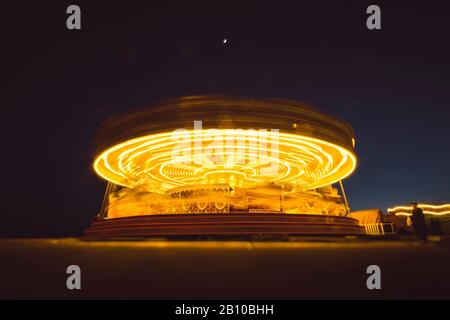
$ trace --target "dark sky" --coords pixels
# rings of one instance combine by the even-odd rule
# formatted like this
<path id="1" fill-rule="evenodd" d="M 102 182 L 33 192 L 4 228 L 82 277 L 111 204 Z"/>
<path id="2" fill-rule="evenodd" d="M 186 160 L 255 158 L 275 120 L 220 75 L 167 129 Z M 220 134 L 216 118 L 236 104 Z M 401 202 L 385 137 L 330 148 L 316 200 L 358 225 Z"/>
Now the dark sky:
<path id="1" fill-rule="evenodd" d="M 0 237 L 78 235 L 99 209 L 105 185 L 92 171 L 93 140 L 102 121 L 119 112 L 145 107 L 161 99 L 194 94 L 223 94 L 288 98 L 307 102 L 320 107 L 323 111 L 347 120 L 355 129 L 359 164 L 355 174 L 344 182 L 352 209 L 382 208 L 415 200 L 434 202 L 450 202 L 450 40 L 449 6 L 442 1 L 296 1 L 290 4 L 279 1 L 199 2 L 185 1 L 165 2 L 149 1 L 15 1 L 0 10 L 1 58 L 4 81 L 1 98 L 3 142 L 2 154 L 3 174 Z M 66 6 L 77 3 L 82 9 L 82 31 L 66 30 Z M 370 31 L 365 26 L 367 6 L 373 3 L 380 5 L 382 12 L 382 30 Z M 224 46 L 222 41 L 226 36 L 228 43 Z"/>

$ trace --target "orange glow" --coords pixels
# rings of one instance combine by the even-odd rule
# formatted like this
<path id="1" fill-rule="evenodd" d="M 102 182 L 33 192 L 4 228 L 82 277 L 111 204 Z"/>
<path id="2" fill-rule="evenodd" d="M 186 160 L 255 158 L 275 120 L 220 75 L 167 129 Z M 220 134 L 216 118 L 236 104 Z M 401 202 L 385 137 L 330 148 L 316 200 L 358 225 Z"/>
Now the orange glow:
<path id="1" fill-rule="evenodd" d="M 351 151 L 326 141 L 310 137 L 288 133 L 275 133 L 267 131 L 249 131 L 208 129 L 202 131 L 199 138 L 196 130 L 187 130 L 148 135 L 120 143 L 106 150 L 98 156 L 94 163 L 94 169 L 101 177 L 115 184 L 133 188 L 144 186 L 148 191 L 162 193 L 176 187 L 212 183 L 225 183 L 248 186 L 271 182 L 287 183 L 302 191 L 332 184 L 346 177 L 354 171 L 357 159 Z M 277 147 L 273 147 L 275 140 Z"/>
<path id="2" fill-rule="evenodd" d="M 357 159 L 353 152 L 355 140 L 352 128 L 344 121 L 325 115 L 306 105 L 291 101 L 275 99 L 261 100 L 203 96 L 177 99 L 142 111 L 121 116 L 106 125 L 102 135 L 101 148 L 93 164 L 94 171 L 111 184 L 104 207 L 107 212 L 106 218 L 164 214 L 231 213 L 259 213 L 318 214 L 344 216 L 348 209 L 342 202 L 338 192 L 330 185 L 347 177 L 355 170 Z"/>

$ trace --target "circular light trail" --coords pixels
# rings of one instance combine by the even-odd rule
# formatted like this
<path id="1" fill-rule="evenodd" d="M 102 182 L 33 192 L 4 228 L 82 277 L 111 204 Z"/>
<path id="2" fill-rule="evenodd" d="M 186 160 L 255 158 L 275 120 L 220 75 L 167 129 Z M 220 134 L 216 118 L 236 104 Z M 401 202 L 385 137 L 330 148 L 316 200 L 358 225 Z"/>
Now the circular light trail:
<path id="1" fill-rule="evenodd" d="M 86 233 L 91 236 L 130 236 L 202 234 L 276 234 L 280 233 L 305 234 L 327 233 L 334 234 L 360 234 L 365 231 L 356 221 L 345 217 L 348 207 L 332 184 L 345 178 L 355 170 L 357 162 L 354 152 L 355 140 L 353 130 L 348 123 L 320 112 L 315 108 L 299 102 L 280 99 L 262 99 L 222 96 L 192 96 L 165 101 L 140 111 L 135 111 L 116 116 L 105 123 L 96 139 L 97 151 L 93 166 L 97 174 L 109 182 L 100 214 L 98 223 L 93 223 Z"/>
<path id="2" fill-rule="evenodd" d="M 105 124 L 97 139 L 99 150 L 93 165 L 97 174 L 114 184 L 145 191 L 163 193 L 172 188 L 205 184 L 225 184 L 247 188 L 272 183 L 287 186 L 295 192 L 318 188 L 342 180 L 353 172 L 357 162 L 354 154 L 355 138 L 351 126 L 339 119 L 327 115 L 308 105 L 290 100 L 276 99 L 235 98 L 227 96 L 194 96 L 169 100 L 141 111 L 120 115 Z"/>
<path id="3" fill-rule="evenodd" d="M 212 175 L 217 183 L 229 183 L 233 178 L 245 186 L 263 183 L 276 182 L 291 184 L 301 190 L 316 188 L 339 181 L 352 173 L 356 165 L 356 158 L 352 152 L 335 144 L 315 138 L 283 132 L 253 131 L 222 129 L 223 130 L 205 129 L 200 133 L 193 130 L 178 131 L 149 135 L 129 140 L 111 147 L 99 155 L 94 164 L 95 171 L 105 179 L 116 184 L 133 188 L 145 186 L 155 192 L 162 192 L 175 187 L 209 183 Z"/>

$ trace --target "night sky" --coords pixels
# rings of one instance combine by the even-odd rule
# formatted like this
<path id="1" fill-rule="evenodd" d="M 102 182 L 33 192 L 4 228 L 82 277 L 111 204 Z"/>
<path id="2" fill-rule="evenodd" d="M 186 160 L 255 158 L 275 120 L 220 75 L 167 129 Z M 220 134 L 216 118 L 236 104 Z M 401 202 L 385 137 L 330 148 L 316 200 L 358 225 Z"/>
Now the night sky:
<path id="1" fill-rule="evenodd" d="M 1 57 L 3 81 L 1 99 L 3 142 L 2 154 L 3 172 L 0 237 L 47 236 L 78 236 L 100 209 L 105 184 L 91 169 L 94 152 L 93 139 L 102 122 L 117 113 L 142 108 L 162 99 L 186 95 L 217 94 L 286 98 L 307 102 L 349 122 L 355 130 L 359 165 L 354 174 L 344 182 L 352 209 L 381 208 L 412 201 L 450 202 L 450 19 L 449 6 L 435 1 L 319 1 L 296 1 L 292 3 L 251 1 L 228 2 L 84 1 L 15 1 L 0 10 Z M 382 30 L 369 31 L 366 27 L 366 7 L 371 4 L 379 4 L 382 11 Z M 66 7 L 71 4 L 80 5 L 82 14 L 82 30 L 70 31 L 66 28 Z"/>

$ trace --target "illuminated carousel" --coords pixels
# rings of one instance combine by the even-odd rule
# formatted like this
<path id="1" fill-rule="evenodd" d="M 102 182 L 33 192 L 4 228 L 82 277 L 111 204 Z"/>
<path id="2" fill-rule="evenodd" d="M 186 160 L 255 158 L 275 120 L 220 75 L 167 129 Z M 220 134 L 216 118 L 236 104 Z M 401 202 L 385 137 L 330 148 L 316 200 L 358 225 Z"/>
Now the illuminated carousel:
<path id="1" fill-rule="evenodd" d="M 96 173 L 108 182 L 101 211 L 84 233 L 88 237 L 208 236 L 213 235 L 281 235 L 314 234 L 351 235 L 364 234 L 364 229 L 353 219 L 346 216 L 349 210 L 344 194 L 340 195 L 335 185 L 339 184 L 343 193 L 342 180 L 354 171 L 356 165 L 354 133 L 350 125 L 343 121 L 324 114 L 305 104 L 289 100 L 238 98 L 222 96 L 195 96 L 170 100 L 137 112 L 122 114 L 108 121 L 99 133 L 97 140 L 98 151 L 93 166 Z"/>

